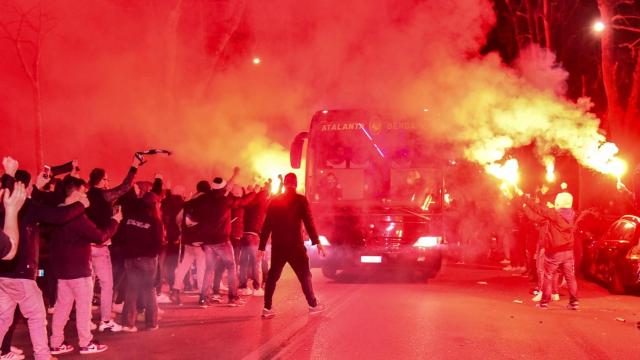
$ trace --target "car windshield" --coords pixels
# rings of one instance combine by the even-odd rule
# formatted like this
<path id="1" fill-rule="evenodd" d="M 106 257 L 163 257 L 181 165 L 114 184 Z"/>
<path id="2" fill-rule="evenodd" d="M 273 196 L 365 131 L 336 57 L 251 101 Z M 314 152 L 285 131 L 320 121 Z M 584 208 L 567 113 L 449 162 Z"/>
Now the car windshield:
<path id="1" fill-rule="evenodd" d="M 606 240 L 620 240 L 633 241 L 636 229 L 636 225 L 634 222 L 622 219 L 612 224 L 603 239 Z"/>

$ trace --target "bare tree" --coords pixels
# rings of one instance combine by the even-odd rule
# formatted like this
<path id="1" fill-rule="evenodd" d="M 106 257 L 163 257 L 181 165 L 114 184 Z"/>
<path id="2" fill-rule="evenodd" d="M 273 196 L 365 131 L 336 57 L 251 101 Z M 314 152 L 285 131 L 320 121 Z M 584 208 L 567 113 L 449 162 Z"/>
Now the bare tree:
<path id="1" fill-rule="evenodd" d="M 30 84 L 33 96 L 34 114 L 34 128 L 35 158 L 37 169 L 43 165 L 43 150 L 42 129 L 43 119 L 40 66 L 42 43 L 45 37 L 53 28 L 53 21 L 43 10 L 42 5 L 39 1 L 36 6 L 26 10 L 22 9 L 16 4 L 3 4 L 5 8 L 2 12 L 6 18 L 0 21 L 0 31 L 2 35 L 0 38 L 11 42 L 23 70 Z"/>
<path id="2" fill-rule="evenodd" d="M 640 45 L 640 14 L 636 13 L 637 9 L 634 1 L 626 0 L 598 0 L 598 7 L 600 11 L 601 21 L 605 24 L 601 37 L 602 61 L 602 75 L 607 98 L 607 106 L 608 110 L 607 119 L 613 134 L 621 134 L 637 131 L 638 127 L 640 99 L 640 57 L 638 53 Z"/>

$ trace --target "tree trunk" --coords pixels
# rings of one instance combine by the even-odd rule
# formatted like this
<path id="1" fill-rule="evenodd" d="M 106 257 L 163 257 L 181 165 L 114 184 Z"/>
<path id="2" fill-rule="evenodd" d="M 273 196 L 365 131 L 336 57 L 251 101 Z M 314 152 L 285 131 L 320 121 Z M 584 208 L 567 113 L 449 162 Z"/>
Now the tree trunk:
<path id="1" fill-rule="evenodd" d="M 624 118 L 623 127 L 626 134 L 630 131 L 635 132 L 636 130 L 638 117 L 640 114 L 639 110 L 640 100 L 640 57 L 637 51 L 635 51 L 635 62 L 634 71 L 632 77 L 632 86 L 627 103 L 627 107 Z"/>
<path id="2" fill-rule="evenodd" d="M 549 0 L 543 0 L 543 23 L 545 39 L 545 47 L 550 50 L 555 50 L 553 47 L 551 35 L 550 18 L 551 17 Z"/>
<path id="3" fill-rule="evenodd" d="M 528 23 L 529 31 L 531 35 L 532 42 L 538 44 L 540 43 L 537 25 L 536 7 L 535 0 L 526 0 L 527 17 Z"/>
<path id="4" fill-rule="evenodd" d="M 603 127 L 609 131 L 613 136 L 620 130 L 619 124 L 623 119 L 624 115 L 624 111 L 621 100 L 621 95 L 616 83 L 615 62 L 613 50 L 613 28 L 610 26 L 613 13 L 614 0 L 598 0 L 598 6 L 600 11 L 601 19 L 607 25 L 601 35 L 602 71 L 603 83 L 607 100 L 607 114 Z"/>
<path id="5" fill-rule="evenodd" d="M 35 115 L 34 129 L 35 149 L 35 154 L 36 168 L 38 172 L 42 168 L 44 155 L 43 154 L 43 146 L 42 125 L 43 121 L 42 108 L 42 101 L 41 94 L 40 85 L 37 81 L 33 86 L 33 96 Z"/>

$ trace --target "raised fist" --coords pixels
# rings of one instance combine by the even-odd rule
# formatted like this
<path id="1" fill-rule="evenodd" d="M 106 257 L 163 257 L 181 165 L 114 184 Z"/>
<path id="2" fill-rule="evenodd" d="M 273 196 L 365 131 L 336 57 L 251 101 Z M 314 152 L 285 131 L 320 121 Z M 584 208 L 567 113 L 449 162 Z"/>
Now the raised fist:
<path id="1" fill-rule="evenodd" d="M 14 177 L 19 165 L 18 161 L 14 159 L 9 156 L 3 158 L 2 163 L 6 174 L 11 176 Z"/>

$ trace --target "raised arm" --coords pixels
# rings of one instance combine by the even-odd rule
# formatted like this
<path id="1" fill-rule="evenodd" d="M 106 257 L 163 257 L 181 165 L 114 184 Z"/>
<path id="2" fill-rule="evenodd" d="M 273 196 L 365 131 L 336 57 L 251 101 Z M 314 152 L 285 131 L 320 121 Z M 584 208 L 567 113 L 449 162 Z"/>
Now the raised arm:
<path id="1" fill-rule="evenodd" d="M 527 197 L 523 197 L 524 204 L 526 209 L 530 209 L 534 213 L 539 216 L 551 222 L 557 226 L 561 230 L 569 230 L 572 226 L 558 214 L 556 210 L 537 204 Z"/>
<path id="2" fill-rule="evenodd" d="M 103 229 L 98 228 L 93 222 L 86 218 L 86 221 L 82 221 L 79 231 L 82 237 L 88 242 L 100 245 L 106 242 L 113 237 L 118 228 L 119 220 L 114 218 L 112 218 L 107 227 Z"/>
<path id="3" fill-rule="evenodd" d="M 134 160 L 134 164 L 132 166 L 129 170 L 126 176 L 121 184 L 111 189 L 105 190 L 102 192 L 105 200 L 110 203 L 116 200 L 129 191 L 133 185 L 133 180 L 137 172 L 137 167 L 135 161 L 138 160 Z"/>
<path id="4" fill-rule="evenodd" d="M 4 233 L 8 238 L 11 245 L 7 254 L 1 258 L 4 260 L 10 260 L 14 258 L 17 252 L 19 240 L 18 213 L 25 201 L 26 197 L 26 191 L 24 185 L 19 182 L 15 187 L 13 193 L 9 194 L 9 189 L 0 190 L 0 196 L 2 196 L 4 208 L 5 208 Z"/>

